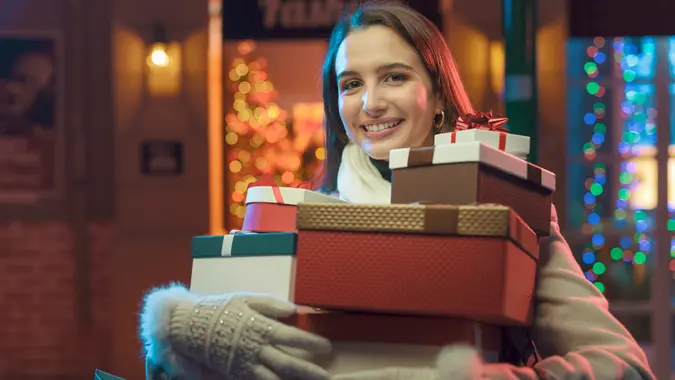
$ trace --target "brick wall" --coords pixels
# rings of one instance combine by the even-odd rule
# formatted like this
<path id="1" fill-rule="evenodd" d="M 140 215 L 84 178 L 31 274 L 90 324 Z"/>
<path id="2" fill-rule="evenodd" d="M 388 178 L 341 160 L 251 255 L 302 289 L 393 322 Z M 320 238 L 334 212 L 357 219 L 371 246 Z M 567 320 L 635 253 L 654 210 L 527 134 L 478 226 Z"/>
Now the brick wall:
<path id="1" fill-rule="evenodd" d="M 113 250 L 114 231 L 109 223 L 93 223 L 89 226 L 90 264 L 91 305 L 93 318 L 89 326 L 79 323 L 76 298 L 75 232 L 65 222 L 11 222 L 0 224 L 0 327 L 0 379 L 7 380 L 51 379 L 92 379 L 95 367 L 105 365 L 107 339 L 109 320 L 107 261 Z"/>

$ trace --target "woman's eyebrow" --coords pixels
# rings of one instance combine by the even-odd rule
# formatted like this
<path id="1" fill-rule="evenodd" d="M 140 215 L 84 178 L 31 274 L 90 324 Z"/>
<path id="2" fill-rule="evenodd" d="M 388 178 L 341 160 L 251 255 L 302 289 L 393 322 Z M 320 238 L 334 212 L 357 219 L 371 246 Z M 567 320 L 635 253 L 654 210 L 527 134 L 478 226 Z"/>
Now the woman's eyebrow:
<path id="1" fill-rule="evenodd" d="M 378 72 L 388 71 L 394 69 L 402 69 L 411 71 L 415 70 L 409 65 L 402 62 L 392 62 L 390 63 L 386 63 L 378 66 L 376 70 Z M 347 76 L 356 76 L 359 74 L 355 71 L 351 70 L 345 70 L 337 74 L 337 80 L 339 81 L 342 77 Z"/>

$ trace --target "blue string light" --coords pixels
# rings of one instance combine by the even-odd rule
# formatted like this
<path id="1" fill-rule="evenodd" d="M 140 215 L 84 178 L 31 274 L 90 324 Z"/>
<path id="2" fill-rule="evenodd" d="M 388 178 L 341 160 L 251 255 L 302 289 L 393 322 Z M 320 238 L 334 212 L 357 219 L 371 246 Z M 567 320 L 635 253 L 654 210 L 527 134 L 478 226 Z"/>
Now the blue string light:
<path id="1" fill-rule="evenodd" d="M 639 154 L 635 147 L 652 146 L 656 143 L 655 110 L 652 105 L 653 93 L 652 85 L 635 83 L 636 79 L 654 79 L 655 43 L 654 38 L 615 38 L 613 45 L 614 62 L 624 82 L 623 100 L 620 105 L 620 112 L 622 119 L 622 134 L 617 149 L 622 160 L 620 164 L 619 183 L 615 213 L 615 230 L 628 234 L 620 237 L 618 250 L 622 250 L 622 254 L 610 255 L 614 261 L 623 260 L 626 264 L 643 265 L 646 261 L 647 256 L 651 251 L 651 237 L 648 233 L 653 225 L 653 216 L 642 210 L 632 210 L 640 205 L 631 205 L 631 197 L 639 185 L 637 164 L 631 159 Z"/>

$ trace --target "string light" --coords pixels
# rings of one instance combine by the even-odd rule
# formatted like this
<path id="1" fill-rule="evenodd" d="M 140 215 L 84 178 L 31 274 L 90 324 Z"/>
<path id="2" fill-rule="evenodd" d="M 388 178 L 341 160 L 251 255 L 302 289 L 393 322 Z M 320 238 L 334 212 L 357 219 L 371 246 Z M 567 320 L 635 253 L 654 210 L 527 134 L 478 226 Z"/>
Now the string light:
<path id="1" fill-rule="evenodd" d="M 653 104 L 653 85 L 639 82 L 654 79 L 655 51 L 655 42 L 653 38 L 615 38 L 610 41 L 598 36 L 586 50 L 588 60 L 584 64 L 584 71 L 587 76 L 586 92 L 595 98 L 592 107 L 583 117 L 584 124 L 594 129 L 591 137 L 583 146 L 584 157 L 592 163 L 593 175 L 585 180 L 586 192 L 584 202 L 586 209 L 586 220 L 582 231 L 591 236 L 591 241 L 587 243 L 582 258 L 586 277 L 601 291 L 606 291 L 603 279 L 611 262 L 620 262 L 633 266 L 637 277 L 645 271 L 644 266 L 648 261 L 653 245 L 653 213 L 647 212 L 654 207 L 655 195 L 643 190 L 640 194 L 641 181 L 654 157 L 646 157 L 656 144 L 656 111 Z M 602 77 L 603 71 L 616 74 L 619 85 L 613 91 L 620 91 L 621 103 L 612 103 L 613 114 L 621 126 L 621 132 L 611 157 L 619 157 L 616 193 L 607 195 L 608 170 L 606 165 L 597 158 L 598 150 L 603 149 L 608 129 L 606 120 L 608 108 L 605 100 L 606 90 L 603 84 L 612 78 Z M 613 196 L 616 200 L 612 214 L 601 209 L 598 200 Z M 604 262 L 598 254 L 602 250 L 610 253 Z M 613 232 L 611 242 L 606 241 L 609 228 Z M 675 227 L 675 220 L 670 220 L 669 225 Z"/>
<path id="2" fill-rule="evenodd" d="M 619 187 L 615 212 L 615 229 L 622 232 L 619 242 L 619 246 L 614 248 L 613 260 L 617 261 L 622 260 L 637 267 L 642 266 L 647 262 L 648 256 L 652 251 L 653 239 L 650 233 L 654 223 L 653 214 L 646 211 L 645 202 L 634 198 L 634 194 L 638 189 L 642 175 L 637 163 L 647 148 L 653 147 L 656 142 L 655 111 L 652 104 L 653 90 L 652 85 L 635 83 L 637 79 L 653 79 L 655 72 L 655 41 L 651 38 L 616 38 L 613 44 L 614 60 L 616 68 L 624 82 L 623 100 L 619 108 L 622 121 L 621 142 L 616 146 L 621 159 L 619 177 Z M 636 268 L 643 272 L 645 268 Z M 618 255 L 620 249 L 623 255 Z"/>
<path id="3" fill-rule="evenodd" d="M 297 104 L 293 106 L 290 114 L 275 102 L 279 95 L 267 73 L 267 61 L 262 57 L 252 57 L 256 49 L 255 43 L 251 41 L 242 41 L 237 46 L 238 57 L 231 62 L 227 75 L 229 82 L 227 89 L 231 91 L 233 99 L 230 112 L 225 115 L 225 134 L 229 208 L 228 228 L 233 229 L 240 229 L 245 213 L 245 195 L 248 185 L 261 175 L 272 175 L 278 184 L 285 186 L 294 186 L 314 176 L 324 158 L 323 141 L 324 137 L 322 125 L 323 116 L 321 103 Z"/>
<path id="4" fill-rule="evenodd" d="M 593 283 L 601 292 L 605 291 L 604 283 L 599 279 L 606 271 L 606 265 L 598 260 L 597 253 L 605 247 L 604 225 L 600 215 L 599 198 L 606 197 L 605 190 L 607 179 L 607 169 L 606 165 L 597 160 L 597 151 L 604 145 L 607 128 L 605 120 L 607 107 L 605 103 L 606 88 L 601 82 L 601 73 L 607 65 L 606 46 L 606 40 L 602 37 L 598 37 L 593 40 L 592 45 L 588 46 L 585 51 L 587 59 L 583 67 L 584 72 L 587 78 L 586 91 L 594 100 L 591 108 L 583 116 L 583 123 L 588 128 L 592 128 L 589 140 L 585 142 L 582 148 L 584 156 L 592 165 L 592 175 L 584 181 L 585 191 L 583 199 L 586 211 L 585 216 L 585 221 L 582 227 L 584 233 L 591 236 L 591 240 L 586 245 L 582 254 L 582 262 L 584 266 L 586 278 Z"/>

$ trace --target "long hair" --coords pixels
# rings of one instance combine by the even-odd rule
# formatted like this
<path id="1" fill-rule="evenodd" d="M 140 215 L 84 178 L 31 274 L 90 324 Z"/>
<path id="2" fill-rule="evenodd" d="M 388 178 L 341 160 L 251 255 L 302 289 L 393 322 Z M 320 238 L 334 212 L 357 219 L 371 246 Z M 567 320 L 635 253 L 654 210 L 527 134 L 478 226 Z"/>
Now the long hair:
<path id="1" fill-rule="evenodd" d="M 337 176 L 343 151 L 348 142 L 348 138 L 339 114 L 338 101 L 338 87 L 335 69 L 335 63 L 338 49 L 350 31 L 377 25 L 387 27 L 394 31 L 416 50 L 432 81 L 434 92 L 440 96 L 444 104 L 445 121 L 442 130 L 450 130 L 457 117 L 474 111 L 461 81 L 454 60 L 442 34 L 434 24 L 418 12 L 398 2 L 390 1 L 370 1 L 361 5 L 341 18 L 333 29 L 323 67 L 323 82 L 322 91 L 324 106 L 324 119 L 326 138 L 325 144 L 326 154 L 322 176 L 321 192 L 332 193 L 337 190 Z"/>

